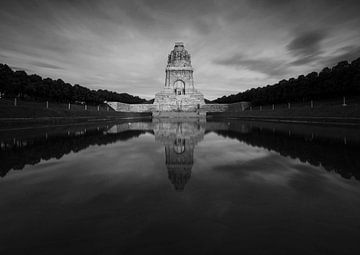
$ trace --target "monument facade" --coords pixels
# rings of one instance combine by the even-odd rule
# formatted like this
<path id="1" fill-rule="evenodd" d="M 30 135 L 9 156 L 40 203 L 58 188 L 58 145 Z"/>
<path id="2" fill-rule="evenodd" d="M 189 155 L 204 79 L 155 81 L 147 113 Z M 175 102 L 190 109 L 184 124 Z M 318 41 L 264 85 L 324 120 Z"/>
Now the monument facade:
<path id="1" fill-rule="evenodd" d="M 163 89 L 155 95 L 154 103 L 155 109 L 154 115 L 158 115 L 162 112 L 192 112 L 200 115 L 201 111 L 200 110 L 205 103 L 203 94 L 195 89 L 193 76 L 194 70 L 191 64 L 191 56 L 185 48 L 183 42 L 176 42 L 174 48 L 168 56 L 167 66 L 165 72 L 165 80 Z"/>

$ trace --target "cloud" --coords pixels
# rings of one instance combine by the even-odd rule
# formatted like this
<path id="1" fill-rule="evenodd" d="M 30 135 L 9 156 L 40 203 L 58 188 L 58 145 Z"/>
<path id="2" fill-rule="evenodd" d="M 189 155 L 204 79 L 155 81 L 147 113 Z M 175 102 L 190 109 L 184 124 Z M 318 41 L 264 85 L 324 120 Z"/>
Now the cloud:
<path id="1" fill-rule="evenodd" d="M 287 45 L 287 49 L 293 53 L 295 55 L 306 56 L 316 54 L 320 51 L 320 44 L 322 40 L 326 37 L 326 34 L 322 31 L 308 31 L 302 34 L 301 34 L 296 37 Z"/>
<path id="2" fill-rule="evenodd" d="M 288 5 L 296 3 L 296 0 L 274 0 L 270 1 L 266 0 L 249 0 L 247 1 L 249 5 L 254 7 L 257 8 L 278 8 L 284 6 L 288 6 Z"/>
<path id="3" fill-rule="evenodd" d="M 322 41 L 327 37 L 326 31 L 314 30 L 312 31 L 307 31 L 298 35 L 287 45 L 287 49 L 291 54 L 297 58 L 297 59 L 290 64 L 294 65 L 303 65 L 311 62 L 317 59 L 323 52 L 321 46 Z"/>
<path id="4" fill-rule="evenodd" d="M 237 68 L 245 68 L 249 70 L 266 74 L 270 76 L 278 76 L 286 74 L 288 70 L 283 61 L 269 58 L 250 58 L 245 56 L 241 54 L 236 54 L 226 58 L 217 59 L 213 61 L 215 64 L 234 67 Z"/>
<path id="5" fill-rule="evenodd" d="M 43 62 L 35 61 L 31 61 L 30 64 L 35 66 L 40 67 L 52 69 L 63 69 L 63 68 L 57 65 L 55 65 Z"/>
<path id="6" fill-rule="evenodd" d="M 341 58 L 350 58 L 356 55 L 356 49 L 343 49 L 337 52 L 333 51 L 348 45 L 357 45 L 360 38 L 360 18 L 358 14 L 359 1 L 343 1 L 277 0 L 273 1 L 259 0 L 197 0 L 138 0 L 134 1 L 120 0 L 99 1 L 95 0 L 82 1 L 74 0 L 39 0 L 35 1 L 17 0 L 2 0 L 0 11 L 0 61 L 12 66 L 21 67 L 45 77 L 60 78 L 69 83 L 78 83 L 93 89 L 106 89 L 151 97 L 162 88 L 167 57 L 175 41 L 182 40 L 191 54 L 195 72 L 195 86 L 201 90 L 207 98 L 214 98 L 241 90 L 273 83 L 284 77 L 291 77 L 321 68 L 326 64 Z M 302 32 L 298 32 L 299 26 Z"/>
<path id="7" fill-rule="evenodd" d="M 28 73 L 32 73 L 32 70 L 31 70 L 27 68 L 17 66 L 11 65 L 9 67 L 14 70 L 17 71 L 24 71 Z"/>
<path id="8" fill-rule="evenodd" d="M 321 65 L 325 67 L 329 67 L 333 66 L 338 63 L 345 60 L 350 61 L 354 60 L 360 57 L 360 46 L 358 45 L 349 45 L 351 46 L 346 46 L 341 48 L 337 50 L 329 56 L 324 58 L 320 60 Z"/>

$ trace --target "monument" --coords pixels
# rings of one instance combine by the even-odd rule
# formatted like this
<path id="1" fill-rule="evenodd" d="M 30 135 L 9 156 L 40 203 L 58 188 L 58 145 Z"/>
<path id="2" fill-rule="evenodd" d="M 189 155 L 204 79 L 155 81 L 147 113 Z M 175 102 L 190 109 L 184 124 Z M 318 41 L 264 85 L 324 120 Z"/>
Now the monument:
<path id="1" fill-rule="evenodd" d="M 194 70 L 191 64 L 191 56 L 185 48 L 183 42 L 176 42 L 174 48 L 168 56 L 167 66 L 165 72 L 165 81 L 163 90 L 155 95 L 154 104 L 155 111 L 153 111 L 153 116 L 168 116 L 179 115 L 179 113 L 187 113 L 184 115 L 191 115 L 198 116 L 205 115 L 205 113 L 201 111 L 201 106 L 205 104 L 204 97 L 202 93 L 195 89 L 193 75 Z"/>
<path id="2" fill-rule="evenodd" d="M 144 113 L 152 113 L 153 118 L 205 118 L 207 112 L 243 111 L 250 106 L 249 102 L 240 102 L 232 104 L 206 104 L 202 93 L 195 89 L 193 74 L 194 70 L 191 64 L 191 56 L 185 48 L 183 42 L 176 42 L 174 48 L 168 56 L 166 69 L 165 70 L 165 80 L 163 88 L 161 91 L 155 94 L 155 98 L 153 104 L 130 104 L 119 102 L 107 102 L 107 105 L 116 111 L 121 112 Z"/>

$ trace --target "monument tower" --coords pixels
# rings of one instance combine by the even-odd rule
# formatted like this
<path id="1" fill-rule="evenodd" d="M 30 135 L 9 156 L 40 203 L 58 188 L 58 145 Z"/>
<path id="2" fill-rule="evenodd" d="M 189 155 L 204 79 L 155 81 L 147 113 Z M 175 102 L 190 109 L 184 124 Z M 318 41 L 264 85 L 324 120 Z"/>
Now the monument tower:
<path id="1" fill-rule="evenodd" d="M 165 72 L 165 81 L 163 90 L 155 95 L 154 105 L 157 110 L 153 115 L 161 115 L 162 112 L 184 112 L 200 114 L 200 107 L 205 104 L 204 97 L 194 86 L 193 73 L 194 71 L 191 65 L 191 56 L 185 48 L 183 42 L 176 42 L 174 48 L 168 56 L 167 66 Z"/>

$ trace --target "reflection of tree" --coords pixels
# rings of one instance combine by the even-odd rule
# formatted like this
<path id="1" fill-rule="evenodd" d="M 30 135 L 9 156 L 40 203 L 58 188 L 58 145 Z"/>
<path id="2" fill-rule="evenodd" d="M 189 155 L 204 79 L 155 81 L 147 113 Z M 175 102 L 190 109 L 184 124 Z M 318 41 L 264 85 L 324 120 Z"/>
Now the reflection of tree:
<path id="1" fill-rule="evenodd" d="M 26 141 L 26 146 L 10 146 L 0 149 L 0 176 L 4 176 L 12 169 L 19 170 L 24 168 L 27 163 L 33 165 L 38 163 L 42 160 L 48 160 L 52 158 L 60 158 L 63 156 L 72 152 L 78 152 L 92 145 L 103 145 L 116 142 L 117 141 L 125 141 L 133 137 L 137 137 L 143 133 L 145 133 L 145 131 L 130 130 L 119 133 L 108 133 L 106 127 L 92 130 L 80 131 L 71 134 L 63 133 L 47 137 L 44 136 L 35 138 Z"/>
<path id="2" fill-rule="evenodd" d="M 177 190 L 183 190 L 190 178 L 193 164 L 194 147 L 203 139 L 205 130 L 205 123 L 195 121 L 189 122 L 163 122 L 127 124 L 118 125 L 109 129 L 106 127 L 81 129 L 70 133 L 64 132 L 52 134 L 48 136 L 32 136 L 27 139 L 18 139 L 19 143 L 10 143 L 13 137 L 9 136 L 8 143 L 1 143 L 0 152 L 0 176 L 4 176 L 12 169 L 23 169 L 26 164 L 36 164 L 43 160 L 54 158 L 58 159 L 67 154 L 80 151 L 92 145 L 104 145 L 120 141 L 125 141 L 131 138 L 136 137 L 146 132 L 154 132 L 155 140 L 165 146 L 166 165 L 168 170 L 168 178 Z M 257 146 L 278 152 L 282 155 L 300 159 L 303 162 L 307 162 L 316 166 L 322 165 L 327 171 L 334 171 L 346 178 L 354 177 L 360 180 L 360 143 L 354 139 L 343 140 L 316 135 L 310 136 L 304 132 L 290 132 L 285 128 L 276 130 L 269 127 L 279 127 L 275 125 L 258 125 L 252 121 L 250 125 L 241 122 L 215 123 L 207 122 L 206 128 L 223 136 L 239 140 L 253 146 Z"/>
<path id="3" fill-rule="evenodd" d="M 265 148 L 269 150 L 273 150 L 284 156 L 288 156 L 292 158 L 297 158 L 304 162 L 308 162 L 313 165 L 316 166 L 322 165 L 326 170 L 336 172 L 345 178 L 349 178 L 353 176 L 357 179 L 360 179 L 360 145 L 349 141 L 345 144 L 343 140 L 318 137 L 309 138 L 302 135 L 279 131 L 275 132 L 272 130 L 256 127 L 252 127 L 250 132 L 242 133 L 234 129 L 230 131 L 215 131 L 222 136 L 233 138 L 246 143 L 252 146 L 256 146 Z"/>
<path id="4" fill-rule="evenodd" d="M 8 140 L 8 143 L 0 148 L 0 159 L 1 163 L 0 170 L 0 176 L 5 176 L 10 169 L 23 169 L 26 164 L 36 164 L 43 160 L 48 160 L 54 157 L 58 159 L 67 154 L 80 151 L 92 145 L 103 145 L 120 141 L 124 141 L 131 138 L 136 137 L 146 132 L 153 132 L 155 136 L 155 140 L 165 145 L 166 164 L 168 171 L 168 176 L 175 189 L 179 191 L 183 190 L 191 175 L 191 171 L 193 164 L 193 155 L 195 145 L 203 139 L 205 128 L 205 122 L 193 121 L 182 122 L 160 121 L 155 121 L 151 123 L 142 122 L 134 123 L 124 123 L 108 127 L 82 129 L 70 132 L 61 132 L 50 135 L 33 136 L 25 140 L 18 138 L 16 143 L 10 143 L 12 138 Z"/>

